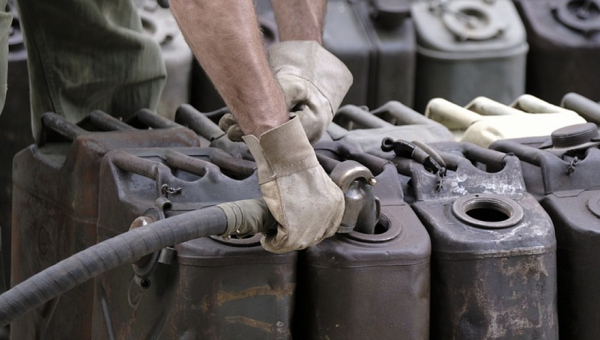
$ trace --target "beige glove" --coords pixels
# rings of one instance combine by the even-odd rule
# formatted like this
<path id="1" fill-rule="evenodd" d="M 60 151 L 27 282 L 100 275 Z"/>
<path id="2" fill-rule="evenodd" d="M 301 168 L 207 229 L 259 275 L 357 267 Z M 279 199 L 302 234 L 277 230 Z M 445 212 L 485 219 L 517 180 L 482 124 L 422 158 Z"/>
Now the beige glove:
<path id="1" fill-rule="evenodd" d="M 332 120 L 334 115 L 352 83 L 352 75 L 346 66 L 336 57 L 314 41 L 286 41 L 272 45 L 269 51 L 269 62 L 283 91 L 288 109 L 299 116 L 303 127 L 311 143 L 318 141 Z M 243 134 L 232 114 L 227 114 L 219 121 L 219 125 L 232 141 L 240 141 Z"/>
<path id="2" fill-rule="evenodd" d="M 338 228 L 344 211 L 344 197 L 342 191 L 328 176 L 318 162 L 314 151 L 302 129 L 301 122 L 297 116 L 288 122 L 261 135 L 259 140 L 251 134 L 243 137 L 257 164 L 259 184 L 264 199 L 275 220 L 279 223 L 276 233 L 267 235 L 261 239 L 262 246 L 269 251 L 279 253 L 307 248 L 334 234 Z"/>

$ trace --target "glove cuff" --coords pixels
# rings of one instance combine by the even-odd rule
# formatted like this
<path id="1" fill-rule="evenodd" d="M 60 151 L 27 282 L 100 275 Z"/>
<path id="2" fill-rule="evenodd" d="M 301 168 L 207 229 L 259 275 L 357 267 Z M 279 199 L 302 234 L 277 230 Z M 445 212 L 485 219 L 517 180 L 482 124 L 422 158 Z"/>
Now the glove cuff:
<path id="1" fill-rule="evenodd" d="M 315 41 L 284 41 L 272 45 L 269 49 L 269 62 L 275 74 L 279 76 L 284 75 L 292 75 L 303 78 L 314 85 L 327 99 L 331 107 L 331 111 L 335 113 L 353 82 L 353 78 L 351 73 L 345 64 Z"/>
<path id="2" fill-rule="evenodd" d="M 259 139 L 252 135 L 247 135 L 243 137 L 258 166 L 258 176 L 260 184 L 319 165 L 313 149 L 304 131 L 298 116 L 295 116 L 289 121 L 281 125 L 262 134 Z"/>

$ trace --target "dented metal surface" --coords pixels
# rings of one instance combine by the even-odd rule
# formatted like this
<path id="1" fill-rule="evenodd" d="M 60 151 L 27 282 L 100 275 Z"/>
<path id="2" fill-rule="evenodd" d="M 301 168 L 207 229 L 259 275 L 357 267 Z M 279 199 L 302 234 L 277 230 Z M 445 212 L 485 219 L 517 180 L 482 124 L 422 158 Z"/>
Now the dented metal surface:
<path id="1" fill-rule="evenodd" d="M 287 339 L 291 337 L 291 323 L 296 285 L 296 251 L 279 255 L 264 251 L 259 242 L 261 235 L 243 239 L 207 237 L 174 245 L 175 255 L 170 265 L 158 263 L 150 273 L 144 275 L 145 287 L 138 286 L 133 266 L 124 266 L 106 273 L 96 279 L 96 299 L 94 306 L 93 339 L 201 339 L 208 338 L 231 339 Z M 216 148 L 154 148 L 121 150 L 109 153 L 104 159 L 101 170 L 102 182 L 98 221 L 98 242 L 127 231 L 132 221 L 154 206 L 158 198 L 165 218 L 218 203 L 261 196 L 254 162 L 237 159 Z"/>
<path id="2" fill-rule="evenodd" d="M 394 166 L 386 160 L 359 152 L 342 143 L 320 143 L 315 146 L 320 162 L 328 172 L 341 161 L 353 160 L 366 166 L 374 175 L 377 182 L 372 191 L 381 201 L 381 217 L 373 232 L 356 231 L 346 234 L 337 234 L 302 252 L 299 259 L 297 305 L 294 316 L 294 337 L 300 339 L 384 339 L 401 337 L 405 339 L 427 339 L 429 335 L 429 275 L 431 245 L 426 231 L 410 208 L 403 200 L 401 184 Z"/>
<path id="3" fill-rule="evenodd" d="M 98 195 L 100 183 L 100 161 L 109 150 L 125 147 L 185 146 L 199 146 L 200 141 L 194 132 L 181 126 L 168 129 L 136 123 L 139 129 L 123 127 L 117 119 L 98 113 L 84 119 L 76 125 L 54 114 L 46 114 L 43 118 L 42 134 L 38 145 L 32 145 L 15 155 L 13 171 L 13 200 L 12 271 L 11 286 L 18 283 L 63 259 L 96 243 L 96 221 L 98 214 Z M 68 338 L 84 339 L 90 337 L 92 313 L 93 283 L 89 282 L 80 286 L 13 322 L 11 326 L 11 334 L 16 339 L 31 339 L 44 337 L 57 339 Z M 148 116 L 152 115 L 147 112 L 140 115 Z M 104 123 L 94 124 L 98 119 Z"/>
<path id="4" fill-rule="evenodd" d="M 415 198 L 412 207 L 429 232 L 432 243 L 431 312 L 431 339 L 558 339 L 556 265 L 556 241 L 552 222 L 537 201 L 526 192 L 518 158 L 464 143 L 438 143 L 433 146 L 448 167 L 445 176 L 432 174 L 416 161 L 393 159 L 400 171 L 411 177 L 410 192 Z"/>

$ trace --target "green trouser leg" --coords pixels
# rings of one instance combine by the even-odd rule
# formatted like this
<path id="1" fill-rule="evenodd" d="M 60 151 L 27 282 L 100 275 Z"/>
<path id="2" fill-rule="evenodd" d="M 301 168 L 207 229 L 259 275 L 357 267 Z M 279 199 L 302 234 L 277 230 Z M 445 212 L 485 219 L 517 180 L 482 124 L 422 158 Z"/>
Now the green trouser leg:
<path id="1" fill-rule="evenodd" d="M 12 14 L 6 11 L 7 0 L 0 0 L 0 114 L 5 102 L 7 87 L 7 77 L 8 55 L 8 40 L 12 18 Z"/>
<path id="2" fill-rule="evenodd" d="M 17 0 L 21 23 L 28 54 L 28 63 L 31 91 L 32 125 L 34 136 L 38 136 L 42 114 L 49 111 L 55 112 L 72 122 L 77 122 L 95 109 L 102 110 L 114 116 L 126 119 L 142 107 L 155 110 L 167 74 L 159 45 L 143 33 L 141 20 L 131 1 L 117 0 Z"/>

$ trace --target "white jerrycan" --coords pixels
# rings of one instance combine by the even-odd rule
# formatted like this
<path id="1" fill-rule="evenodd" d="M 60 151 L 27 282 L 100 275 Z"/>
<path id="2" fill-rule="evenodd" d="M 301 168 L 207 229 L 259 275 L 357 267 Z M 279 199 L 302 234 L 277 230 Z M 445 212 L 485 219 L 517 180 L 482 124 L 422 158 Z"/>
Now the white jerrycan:
<path id="1" fill-rule="evenodd" d="M 429 101 L 424 115 L 429 118 L 442 124 L 451 130 L 457 141 L 470 142 L 486 148 L 495 141 L 500 139 L 529 137 L 550 135 L 553 131 L 562 127 L 586 122 L 583 118 L 573 111 L 553 105 L 530 95 L 521 95 L 510 107 L 485 97 L 477 97 L 464 107 L 459 106 L 441 98 L 436 98 Z"/>

